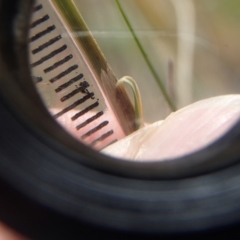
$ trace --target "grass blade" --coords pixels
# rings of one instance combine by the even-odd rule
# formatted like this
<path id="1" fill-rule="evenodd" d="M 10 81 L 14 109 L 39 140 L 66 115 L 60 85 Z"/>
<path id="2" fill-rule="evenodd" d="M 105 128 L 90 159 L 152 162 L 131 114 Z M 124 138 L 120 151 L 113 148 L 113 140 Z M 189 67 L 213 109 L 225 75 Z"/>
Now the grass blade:
<path id="1" fill-rule="evenodd" d="M 119 1 L 120 0 L 115 0 L 120 12 L 121 12 L 122 16 L 132 35 L 142 55 L 152 74 L 154 78 L 166 100 L 171 110 L 175 112 L 176 108 L 169 95 L 168 94 L 166 89 L 159 76 L 153 66 L 148 56 L 138 38 L 131 24 L 122 7 Z"/>

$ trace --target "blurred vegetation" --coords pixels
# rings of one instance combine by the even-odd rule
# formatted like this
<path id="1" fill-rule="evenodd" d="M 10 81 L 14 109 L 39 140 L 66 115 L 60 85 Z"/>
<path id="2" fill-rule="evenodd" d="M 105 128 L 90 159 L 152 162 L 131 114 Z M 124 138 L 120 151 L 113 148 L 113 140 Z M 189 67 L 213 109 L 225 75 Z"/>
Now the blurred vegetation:
<path id="1" fill-rule="evenodd" d="M 174 90 L 176 104 L 180 107 L 198 100 L 218 95 L 240 93 L 240 46 L 239 42 L 240 36 L 240 0 L 234 0 L 120 0 L 124 10 L 136 33 L 138 38 L 148 55 L 154 67 L 166 86 Z M 118 78 L 128 75 L 134 78 L 138 84 L 142 97 L 145 122 L 153 122 L 165 118 L 170 112 L 165 100 L 138 48 L 116 5 L 114 0 L 74 0 L 113 70 Z M 170 62 L 173 66 L 172 71 L 169 67 Z M 172 75 L 172 83 L 168 83 Z M 181 100 L 187 96 L 186 101 Z"/>

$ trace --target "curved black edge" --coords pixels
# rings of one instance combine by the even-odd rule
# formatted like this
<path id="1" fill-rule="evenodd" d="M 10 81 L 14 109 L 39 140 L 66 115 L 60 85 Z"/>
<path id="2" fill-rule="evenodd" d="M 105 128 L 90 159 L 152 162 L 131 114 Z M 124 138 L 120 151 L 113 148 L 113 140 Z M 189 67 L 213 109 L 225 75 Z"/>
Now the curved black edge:
<path id="1" fill-rule="evenodd" d="M 30 72 L 28 60 L 28 44 L 27 37 L 31 6 L 32 0 L 12 0 L 7 2 L 2 0 L 0 3 L 0 26 L 5 31 L 0 36 L 0 63 L 1 67 L 0 78 L 0 94 L 4 101 L 8 103 L 10 108 L 23 123 L 45 133 L 45 137 L 54 139 L 63 145 L 74 151 L 82 156 L 82 152 L 86 157 L 81 158 L 80 163 L 107 173 L 116 174 L 121 176 L 143 178 L 162 179 L 190 177 L 215 171 L 235 163 L 239 161 L 240 149 L 240 122 L 222 138 L 208 147 L 193 154 L 170 161 L 140 163 L 121 160 L 116 160 L 93 151 L 77 141 L 63 130 L 52 118 L 46 109 L 37 93 L 33 83 L 30 78 Z"/>
<path id="2" fill-rule="evenodd" d="M 80 239 L 82 234 L 87 240 L 99 236 L 108 239 L 136 238 L 137 239 L 154 237 L 153 232 L 157 233 L 158 237 L 187 237 L 197 239 L 196 234 L 200 239 L 205 236 L 228 237 L 232 234 L 238 234 L 238 226 L 229 226 L 239 223 L 240 215 L 240 207 L 238 203 L 240 198 L 238 164 L 231 166 L 224 170 L 203 176 L 198 181 L 197 177 L 175 182 L 176 186 L 174 188 L 174 179 L 166 182 L 146 179 L 151 176 L 151 170 L 165 165 L 158 164 L 138 164 L 116 163 L 115 167 L 122 171 L 127 168 L 129 178 L 121 178 L 121 174 L 114 176 L 118 172 L 106 167 L 111 161 L 98 154 L 87 153 L 75 155 L 60 149 L 60 145 L 51 148 L 50 139 L 42 137 L 41 141 L 36 136 L 36 132 L 32 132 L 21 124 L 18 118 L 12 114 L 9 108 L 1 101 L 0 106 L 1 116 L 0 121 L 1 132 L 0 137 L 0 190 L 0 218 L 18 231 L 35 239 Z M 5 86 L 8 92 L 0 92 L 5 100 L 11 88 L 16 91 L 15 97 L 24 95 L 18 94 L 19 89 L 26 93 L 28 98 L 33 100 L 34 104 L 28 106 L 38 106 L 44 113 L 44 107 L 34 93 L 29 95 L 28 89 L 25 89 L 24 80 L 28 82 L 30 74 L 27 68 L 26 43 L 22 37 L 18 38 L 19 44 L 10 40 L 14 38 L 13 25 L 13 18 L 20 3 L 28 5 L 31 1 L 24 0 L 20 1 L 15 0 L 9 1 L 1 0 L 0 5 L 0 18 L 5 21 L 0 21 L 0 28 L 7 30 L 0 34 L 0 45 L 4 60 L 1 69 L 4 73 L 0 80 L 5 80 Z M 201 167 L 202 159 L 220 160 L 239 161 L 239 124 L 224 137 L 213 145 L 214 148 L 195 155 L 186 157 L 178 167 L 185 168 L 185 162 L 193 159 L 197 160 L 197 166 Z M 155 211 L 159 218 L 159 230 L 156 226 L 146 226 L 144 219 L 144 214 L 151 214 Z M 193 206 L 199 211 L 195 218 L 189 219 L 189 226 L 183 224 L 183 219 Z M 105 164 L 105 170 L 100 172 L 98 167 L 90 169 L 89 165 L 79 166 L 87 160 Z M 104 214 L 100 215 L 93 210 L 89 211 L 90 217 L 80 207 L 83 200 L 86 207 L 90 204 Z M 13 87 L 7 88 L 6 81 L 11 79 L 19 86 L 18 90 Z M 139 172 L 138 179 L 130 176 L 135 166 Z M 85 189 L 81 184 L 81 180 L 90 181 L 89 189 Z M 48 170 L 58 170 L 53 174 L 43 174 L 44 167 Z M 47 113 L 38 116 L 46 116 L 48 127 L 52 124 L 50 118 Z M 175 224 L 167 226 L 166 220 L 170 216 Z M 172 205 L 171 190 L 178 198 Z M 145 168 L 148 173 L 143 181 L 140 177 Z M 194 194 L 186 201 L 180 202 L 187 194 Z M 129 217 L 125 222 L 117 217 L 125 215 Z M 229 211 L 221 215 L 221 208 L 224 209 L 229 206 Z M 165 166 L 165 169 L 171 170 L 173 163 Z M 57 136 L 61 139 L 68 135 L 62 133 Z M 180 233 L 191 231 L 191 235 L 184 235 Z M 99 189 L 100 185 L 106 189 L 102 193 Z M 139 221 L 139 225 L 130 221 L 133 219 Z M 202 195 L 197 193 L 198 188 L 203 191 Z M 207 188 L 210 195 L 203 195 Z M 74 206 L 65 203 L 71 200 Z M 200 225 L 191 226 L 191 221 Z M 211 195 L 215 190 L 219 195 Z M 22 53 L 23 63 L 19 62 Z M 75 144 L 72 140 L 66 137 L 69 142 Z M 79 168 L 79 176 L 75 175 Z M 219 150 L 219 144 L 224 147 Z M 54 191 L 59 189 L 59 195 Z M 139 219 L 133 214 L 139 214 Z M 199 218 L 205 213 L 205 218 Z M 27 98 L 22 101 L 27 103 Z M 206 229 L 212 229 L 209 233 Z M 200 187 L 205 185 L 206 189 Z"/>
<path id="3" fill-rule="evenodd" d="M 240 206 L 236 206 L 240 200 L 240 193 L 237 189 L 238 182 L 234 182 L 236 173 L 230 171 L 214 176 L 209 175 L 198 180 L 192 179 L 180 183 L 176 181 L 176 186 L 169 181 L 162 184 L 155 181 L 137 181 L 133 179 L 121 179 L 92 171 L 88 169 L 76 169 L 80 175 L 75 177 L 73 169 L 67 167 L 59 172 L 58 161 L 65 161 L 63 156 L 60 160 L 58 152 L 54 153 L 47 145 L 43 146 L 37 139 L 18 122 L 2 103 L 0 103 L 1 121 L 0 149 L 1 157 L 5 157 L 4 162 L 0 161 L 0 187 L 1 191 L 0 202 L 0 219 L 18 231 L 34 239 L 76 239 L 81 235 L 91 239 L 98 236 L 108 239 L 124 239 L 122 238 L 141 239 L 158 237 L 165 238 L 182 236 L 190 239 L 194 236 L 218 236 L 229 235 L 228 230 L 236 231 L 237 227 L 226 227 L 230 224 L 236 224 L 240 215 Z M 194 205 L 198 214 L 188 221 L 189 226 L 180 224 Z M 151 226 L 152 207 L 159 217 L 159 225 Z M 221 208 L 233 202 L 237 203 L 230 210 L 219 219 L 221 215 Z M 28 160 L 31 155 L 30 146 L 39 146 L 40 153 L 35 151 L 36 156 Z M 90 219 L 82 211 L 84 207 L 89 208 L 89 203 L 97 211 L 89 210 Z M 58 173 L 42 175 L 42 168 L 51 171 L 57 169 Z M 199 187 L 204 192 L 204 183 L 210 192 L 206 195 L 197 193 Z M 216 182 L 225 176 L 229 182 L 223 187 L 224 180 L 216 186 Z M 214 191 L 219 191 L 218 196 L 210 196 Z M 81 184 L 81 179 L 85 181 L 89 189 Z M 193 195 L 185 200 L 181 200 L 189 193 Z M 176 196 L 172 198 L 168 191 L 172 192 Z M 142 212 L 138 219 L 133 216 Z M 104 187 L 99 195 L 99 186 Z M 11 133 L 10 129 L 17 134 L 5 135 Z M 119 218 L 127 218 L 124 223 Z M 168 227 L 165 221 L 168 217 L 169 223 Z M 191 222 L 196 222 L 195 226 L 191 226 Z M 73 204 L 73 208 L 69 205 L 69 201 Z M 99 210 L 106 213 L 98 214 Z M 49 157 L 49 167 L 46 161 Z M 19 144 L 20 138 L 24 142 Z M 231 173 L 233 179 L 228 178 Z M 221 227 L 217 227 L 219 220 Z M 41 159 L 41 155 L 47 157 Z M 129 191 L 133 193 L 129 197 Z M 136 223 L 131 222 L 134 218 Z M 149 220 L 144 221 L 145 217 Z M 82 200 L 84 205 L 80 204 Z M 210 216 L 207 216 L 209 210 Z M 204 215 L 202 219 L 200 214 Z M 212 208 L 208 209 L 211 204 Z"/>
<path id="4" fill-rule="evenodd" d="M 118 240 L 130 237 L 136 239 L 144 239 L 150 235 L 143 236 L 136 233 L 125 233 L 102 228 L 87 224 L 76 219 L 70 218 L 39 204 L 28 198 L 16 190 L 10 185 L 0 179 L 0 186 L 1 192 L 0 205 L 5 207 L 0 209 L 0 219 L 9 226 L 30 239 L 39 240 L 52 240 L 57 239 L 61 240 L 72 239 L 70 240 L 79 239 L 96 239 L 97 236 L 100 239 L 114 239 Z"/>
<path id="5" fill-rule="evenodd" d="M 134 232 L 129 233 L 120 231 L 115 231 L 108 229 L 93 226 L 65 216 L 37 203 L 23 195 L 7 183 L 0 178 L 0 187 L 1 191 L 0 204 L 0 219 L 10 227 L 32 240 L 61 240 L 72 239 L 70 240 L 79 239 L 112 239 L 116 240 L 129 239 L 135 240 L 154 239 L 172 240 L 177 239 L 193 240 L 212 239 L 239 239 L 240 237 L 239 224 L 236 223 L 225 227 L 216 228 L 209 231 L 197 231 L 193 233 L 177 234 L 146 234 Z"/>

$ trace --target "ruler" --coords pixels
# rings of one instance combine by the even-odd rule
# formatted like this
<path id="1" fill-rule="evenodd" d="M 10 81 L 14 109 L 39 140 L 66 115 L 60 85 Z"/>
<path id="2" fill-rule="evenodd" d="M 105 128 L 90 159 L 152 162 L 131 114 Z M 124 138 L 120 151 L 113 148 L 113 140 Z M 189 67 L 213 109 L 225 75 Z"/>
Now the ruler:
<path id="1" fill-rule="evenodd" d="M 117 80 L 92 35 L 90 31 L 87 27 L 79 11 L 72 0 L 38 0 L 33 8 L 32 19 L 30 24 L 29 43 L 29 50 L 30 66 L 32 73 L 34 83 L 47 108 L 55 119 L 59 123 L 70 133 L 76 138 L 95 149 L 99 150 L 117 141 L 127 135 L 131 133 L 136 129 L 134 109 L 124 89 L 116 89 Z"/>

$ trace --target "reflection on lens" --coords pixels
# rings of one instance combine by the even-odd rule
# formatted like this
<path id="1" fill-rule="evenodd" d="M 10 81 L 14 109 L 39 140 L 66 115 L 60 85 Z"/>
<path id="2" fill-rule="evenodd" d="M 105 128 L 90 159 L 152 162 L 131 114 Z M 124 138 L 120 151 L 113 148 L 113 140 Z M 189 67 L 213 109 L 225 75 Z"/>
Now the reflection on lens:
<path id="1" fill-rule="evenodd" d="M 240 98 L 238 94 L 240 87 L 239 77 L 240 71 L 238 67 L 240 52 L 238 41 L 240 34 L 239 24 L 240 18 L 240 3 L 233 0 L 204 1 L 187 0 L 179 1 L 171 0 L 157 1 L 159 0 L 117 1 L 78 0 L 72 1 L 58 0 L 44 1 L 38 0 L 33 10 L 29 40 L 29 53 L 33 80 L 46 106 L 54 117 L 66 130 L 83 143 L 112 156 L 140 161 L 170 159 L 185 155 L 207 146 L 228 131 L 239 118 L 240 108 Z M 125 76 L 130 76 L 138 87 L 141 97 L 125 81 L 118 90 L 116 87 L 117 81 L 114 75 L 119 79 Z M 139 100 L 143 103 L 141 109 L 137 108 Z M 143 126 L 138 131 L 141 121 Z"/>

